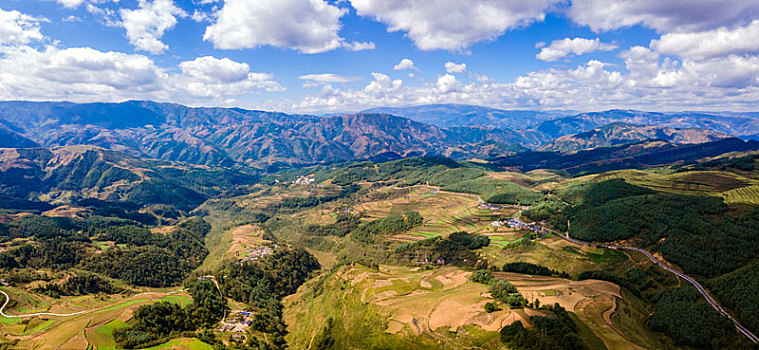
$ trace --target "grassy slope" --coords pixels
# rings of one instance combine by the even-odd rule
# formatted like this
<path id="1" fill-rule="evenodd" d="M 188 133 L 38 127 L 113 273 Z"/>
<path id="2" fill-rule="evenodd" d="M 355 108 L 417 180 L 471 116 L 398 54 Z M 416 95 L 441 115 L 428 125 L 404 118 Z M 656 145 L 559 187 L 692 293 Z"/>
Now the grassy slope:
<path id="1" fill-rule="evenodd" d="M 716 196 L 724 198 L 725 202 L 729 204 L 735 203 L 754 204 L 759 204 L 759 178 L 747 172 L 715 171 L 690 171 L 675 173 L 658 170 L 647 171 L 635 170 L 623 170 L 585 177 L 593 181 L 601 181 L 616 178 L 621 178 L 631 184 L 652 189 L 660 192 L 690 195 Z"/>
<path id="2" fill-rule="evenodd" d="M 460 336 L 443 328 L 429 329 L 439 319 L 425 317 L 426 311 L 442 300 L 456 300 L 466 304 L 475 302 L 480 310 L 486 299 L 481 296 L 487 287 L 469 282 L 453 287 L 430 283 L 428 288 L 420 285 L 424 272 L 415 272 L 405 268 L 383 267 L 381 273 L 358 265 L 326 273 L 321 278 L 311 281 L 296 294 L 286 299 L 286 320 L 290 333 L 287 337 L 291 348 L 305 348 L 326 337 L 332 338 L 336 348 L 386 349 L 394 348 L 417 349 L 453 349 L 468 348 L 476 346 L 493 349 L 501 348 L 496 332 L 486 332 L 474 327 L 465 327 L 468 336 Z M 328 319 L 332 320 L 333 327 L 327 332 Z M 428 293 L 416 297 L 415 293 Z"/>

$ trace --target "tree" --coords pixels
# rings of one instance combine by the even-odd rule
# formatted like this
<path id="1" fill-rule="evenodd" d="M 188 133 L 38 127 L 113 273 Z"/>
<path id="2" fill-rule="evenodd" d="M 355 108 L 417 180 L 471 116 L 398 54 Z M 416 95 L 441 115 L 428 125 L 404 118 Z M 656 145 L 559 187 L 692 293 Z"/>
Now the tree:
<path id="1" fill-rule="evenodd" d="M 497 303 L 495 302 L 487 302 L 484 306 L 485 311 L 488 313 L 491 313 L 500 310 Z"/>

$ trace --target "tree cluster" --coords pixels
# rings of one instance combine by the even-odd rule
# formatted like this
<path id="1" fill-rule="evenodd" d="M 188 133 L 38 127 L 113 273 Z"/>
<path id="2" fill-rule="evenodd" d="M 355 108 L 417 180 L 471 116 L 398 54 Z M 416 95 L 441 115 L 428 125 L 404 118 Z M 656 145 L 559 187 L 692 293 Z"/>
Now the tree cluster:
<path id="1" fill-rule="evenodd" d="M 501 270 L 505 272 L 510 272 L 533 275 L 548 276 L 553 276 L 563 278 L 570 278 L 569 274 L 565 272 L 561 272 L 547 268 L 547 267 L 530 263 L 524 262 L 514 262 L 510 263 L 506 263 Z"/>
<path id="2" fill-rule="evenodd" d="M 80 274 L 71 276 L 61 283 L 47 283 L 35 289 L 35 292 L 51 296 L 58 299 L 61 296 L 75 296 L 102 293 L 109 294 L 117 293 L 121 290 L 115 287 L 109 282 L 101 277 L 93 274 Z"/>
<path id="3" fill-rule="evenodd" d="M 440 236 L 409 243 L 405 243 L 397 247 L 391 254 L 390 258 L 396 260 L 414 264 L 433 264 L 450 265 L 463 267 L 468 266 L 474 266 L 478 260 L 478 254 L 467 247 L 459 241 L 455 241 Z"/>
<path id="4" fill-rule="evenodd" d="M 357 228 L 358 228 L 361 222 L 360 217 L 349 214 L 338 214 L 335 223 L 324 225 L 308 225 L 305 233 L 316 236 L 331 236 L 344 237 Z"/>
<path id="5" fill-rule="evenodd" d="M 351 237 L 361 242 L 368 243 L 373 243 L 376 236 L 381 236 L 385 235 L 402 233 L 422 224 L 423 220 L 422 216 L 417 212 L 413 211 L 405 211 L 405 212 L 395 214 L 363 224 L 352 232 Z"/>
<path id="6" fill-rule="evenodd" d="M 536 316 L 530 317 L 530 322 L 534 325 L 534 329 L 526 329 L 519 320 L 502 328 L 500 332 L 501 341 L 511 348 L 519 350 L 584 350 L 588 348 L 577 333 L 577 329 L 576 325 L 565 309 L 558 304 L 555 304 L 546 308 L 556 314 L 556 317 Z"/>
<path id="7" fill-rule="evenodd" d="M 210 279 L 200 279 L 187 286 L 194 301 L 183 308 L 176 304 L 168 302 L 159 302 L 139 307 L 133 315 L 134 324 L 129 327 L 116 330 L 113 334 L 115 340 L 121 347 L 129 349 L 133 348 L 146 347 L 160 343 L 173 336 L 203 328 L 211 327 L 221 320 L 227 308 L 226 300 Z"/>

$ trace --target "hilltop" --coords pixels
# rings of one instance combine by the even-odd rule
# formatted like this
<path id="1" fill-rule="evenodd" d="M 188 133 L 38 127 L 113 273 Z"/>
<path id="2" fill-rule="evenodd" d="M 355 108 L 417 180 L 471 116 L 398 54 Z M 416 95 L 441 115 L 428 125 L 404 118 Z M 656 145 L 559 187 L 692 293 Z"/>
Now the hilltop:
<path id="1" fill-rule="evenodd" d="M 635 125 L 619 122 L 615 122 L 592 130 L 570 135 L 562 136 L 551 142 L 538 148 L 537 151 L 559 151 L 563 152 L 576 151 L 600 147 L 605 147 L 651 140 L 660 140 L 669 142 L 675 145 L 705 143 L 731 137 L 731 135 L 699 128 L 672 128 L 649 125 Z"/>
<path id="2" fill-rule="evenodd" d="M 712 141 L 730 135 L 750 138 L 759 133 L 759 120 L 751 113 L 701 114 L 688 112 L 678 113 L 660 113 L 615 110 L 566 116 L 572 111 L 509 111 L 462 105 L 435 105 L 391 109 L 381 108 L 354 114 L 320 117 L 234 108 L 197 108 L 168 103 L 133 101 L 118 103 L 16 102 L 0 102 L 0 129 L 5 147 L 17 148 L 92 145 L 141 157 L 225 167 L 243 167 L 270 170 L 287 167 L 355 160 L 377 160 L 430 155 L 463 159 L 488 159 L 513 155 L 530 149 L 572 150 L 659 139 L 679 144 Z M 636 128 L 615 123 L 636 124 Z"/>

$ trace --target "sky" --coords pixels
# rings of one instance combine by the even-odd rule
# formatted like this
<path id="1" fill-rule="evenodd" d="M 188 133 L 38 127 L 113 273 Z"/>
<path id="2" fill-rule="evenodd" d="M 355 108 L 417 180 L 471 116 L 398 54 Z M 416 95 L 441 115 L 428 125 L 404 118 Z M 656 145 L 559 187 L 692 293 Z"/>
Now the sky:
<path id="1" fill-rule="evenodd" d="M 596 111 L 616 108 L 658 111 L 699 110 L 759 111 L 759 1 L 745 0 L 337 0 L 0 0 L 0 100 L 114 102 L 134 99 L 181 103 L 192 106 L 224 106 L 314 114 L 350 112 L 381 106 L 407 106 L 440 103 L 472 104 L 507 109 Z"/>

